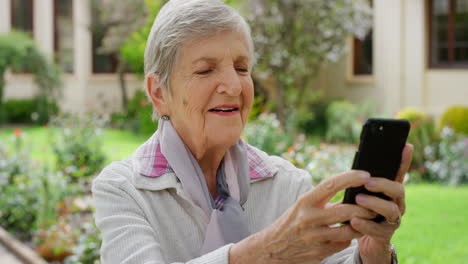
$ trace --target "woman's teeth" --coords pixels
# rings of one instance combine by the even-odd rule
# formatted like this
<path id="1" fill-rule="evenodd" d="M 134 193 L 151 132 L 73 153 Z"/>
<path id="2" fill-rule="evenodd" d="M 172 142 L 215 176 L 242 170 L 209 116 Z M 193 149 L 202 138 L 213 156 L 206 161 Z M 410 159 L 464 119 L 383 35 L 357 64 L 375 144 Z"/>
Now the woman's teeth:
<path id="1" fill-rule="evenodd" d="M 239 109 L 237 108 L 214 108 L 216 109 L 212 109 L 208 111 L 217 112 L 229 112 L 236 111 Z"/>

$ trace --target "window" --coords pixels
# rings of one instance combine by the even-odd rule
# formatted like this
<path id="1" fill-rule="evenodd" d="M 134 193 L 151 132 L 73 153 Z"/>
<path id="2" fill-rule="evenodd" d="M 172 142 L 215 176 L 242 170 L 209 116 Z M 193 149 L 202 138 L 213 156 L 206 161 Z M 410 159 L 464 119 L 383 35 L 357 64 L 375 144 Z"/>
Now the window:
<path id="1" fill-rule="evenodd" d="M 353 63 L 354 75 L 372 75 L 373 71 L 373 44 L 372 31 L 371 29 L 363 40 L 354 38 L 353 49 L 354 54 L 353 59 Z"/>
<path id="2" fill-rule="evenodd" d="M 353 71 L 353 75 L 373 75 L 373 33 L 372 28 L 363 39 L 353 38 L 353 59 L 352 63 Z M 373 1 L 370 1 L 371 6 Z"/>
<path id="3" fill-rule="evenodd" d="M 73 34 L 73 15 L 72 0 L 54 0 L 54 43 L 55 57 L 56 61 L 61 67 L 65 72 L 73 72 L 74 66 L 74 58 L 73 45 L 74 41 Z"/>
<path id="4" fill-rule="evenodd" d="M 11 25 L 13 29 L 29 32 L 32 34 L 34 30 L 33 25 L 33 0 L 11 0 Z"/>
<path id="5" fill-rule="evenodd" d="M 429 23 L 430 27 L 429 56 L 430 67 L 468 67 L 468 0 L 429 0 Z"/>
<path id="6" fill-rule="evenodd" d="M 109 54 L 103 54 L 99 49 L 101 45 L 103 37 L 107 30 L 106 24 L 105 26 L 100 19 L 101 14 L 99 12 L 98 8 L 92 6 L 92 45 L 93 67 L 93 73 L 115 73 L 117 68 L 117 57 Z M 98 2 L 94 2 L 95 6 Z"/>

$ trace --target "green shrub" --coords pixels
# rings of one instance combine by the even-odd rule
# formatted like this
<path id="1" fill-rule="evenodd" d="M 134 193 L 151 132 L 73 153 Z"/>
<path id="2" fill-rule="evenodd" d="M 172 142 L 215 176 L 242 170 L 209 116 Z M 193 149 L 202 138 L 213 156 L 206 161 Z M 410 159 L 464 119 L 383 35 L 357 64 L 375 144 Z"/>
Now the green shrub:
<path id="1" fill-rule="evenodd" d="M 326 136 L 327 126 L 328 128 L 327 119 L 327 109 L 334 99 L 324 98 L 324 97 L 318 99 L 311 103 L 303 110 L 298 112 L 296 119 L 296 126 L 298 130 L 302 132 L 308 136 L 313 135 L 322 136 L 322 137 Z"/>
<path id="2" fill-rule="evenodd" d="M 280 124 L 277 119 L 275 114 L 262 113 L 257 120 L 249 121 L 244 129 L 243 133 L 248 143 L 266 152 L 271 155 L 275 155 L 279 156 L 286 151 L 288 147 L 292 145 L 294 140 L 294 136 L 290 134 L 286 133 L 280 128 Z"/>
<path id="3" fill-rule="evenodd" d="M 60 76 L 61 72 L 59 67 L 53 63 L 41 52 L 33 38 L 29 34 L 22 32 L 12 31 L 4 34 L 0 34 L 0 123 L 5 120 L 5 113 L 3 105 L 3 92 L 6 82 L 4 78 L 4 74 L 8 68 L 14 71 L 27 71 L 33 74 L 35 82 L 39 89 L 39 97 L 38 103 L 40 107 L 36 110 L 39 114 L 39 119 L 41 122 L 42 113 L 50 112 L 48 108 L 50 101 L 56 99 L 60 95 L 61 81 Z"/>
<path id="4" fill-rule="evenodd" d="M 249 114 L 249 120 L 253 120 L 258 119 L 259 115 L 267 110 L 267 102 L 264 96 L 260 95 L 255 95 L 254 97 L 254 101 L 252 107 L 252 108 Z"/>
<path id="5" fill-rule="evenodd" d="M 10 99 L 5 101 L 3 105 L 6 117 L 6 123 L 18 124 L 31 123 L 43 124 L 49 121 L 51 115 L 52 116 L 58 114 L 59 110 L 58 105 L 54 102 L 50 101 L 45 103 L 47 104 L 44 108 L 44 104 L 39 102 L 39 97 L 29 99 Z"/>
<path id="6" fill-rule="evenodd" d="M 331 142 L 358 143 L 362 125 L 366 119 L 374 115 L 375 111 L 374 106 L 369 102 L 357 105 L 345 100 L 341 100 L 332 102 L 327 109 L 326 113 L 327 119 L 327 128 L 326 137 L 327 141 Z"/>
<path id="7" fill-rule="evenodd" d="M 13 234 L 21 240 L 29 240 L 33 235 L 38 211 L 36 190 L 38 189 L 27 175 L 18 175 L 14 178 L 12 183 L 0 186 L 0 225 L 5 229 Z"/>
<path id="8" fill-rule="evenodd" d="M 114 126 L 127 130 L 134 132 L 134 133 L 146 136 L 151 136 L 157 129 L 157 122 L 152 120 L 152 104 L 148 100 L 147 96 L 142 90 L 138 90 L 134 95 L 129 101 L 127 107 L 126 112 L 122 113 L 113 113 L 111 117 L 111 121 Z"/>
<path id="9" fill-rule="evenodd" d="M 460 106 L 454 106 L 449 108 L 445 111 L 441 117 L 439 125 L 440 130 L 441 129 L 447 126 L 450 127 L 457 133 L 468 135 L 468 107 Z"/>
<path id="10" fill-rule="evenodd" d="M 31 117 L 35 109 L 35 103 L 33 99 L 10 99 L 5 101 L 3 106 L 6 114 L 6 123 L 31 123 L 32 120 Z"/>
<path id="11" fill-rule="evenodd" d="M 73 254 L 65 260 L 64 264 L 99 263 L 100 257 L 99 251 L 102 243 L 101 234 L 99 230 L 96 226 L 92 218 L 81 225 L 80 231 L 80 235 L 77 240 L 76 244 L 73 248 Z"/>
<path id="12" fill-rule="evenodd" d="M 415 108 L 405 108 L 394 117 L 400 119 L 405 119 L 409 121 L 411 125 L 410 133 L 407 141 L 414 146 L 413 157 L 410 172 L 412 181 L 417 181 L 424 180 L 427 176 L 424 164 L 426 160 L 424 152 L 425 147 L 426 147 L 437 142 L 438 138 L 435 129 L 435 124 L 432 118 L 431 118 L 422 111 Z"/>
<path id="13" fill-rule="evenodd" d="M 428 159 L 425 163 L 430 179 L 439 182 L 445 183 L 451 185 L 468 184 L 468 138 L 455 133 L 454 130 L 449 127 L 442 128 L 440 135 L 440 142 L 431 146 L 425 147 L 425 154 Z"/>
<path id="14" fill-rule="evenodd" d="M 48 123 L 51 119 L 54 116 L 58 115 L 60 111 L 58 104 L 53 100 L 49 98 L 46 98 L 42 96 L 39 96 L 35 98 L 35 112 L 33 112 L 31 116 L 33 121 L 37 124 L 42 125 Z"/>
<path id="15" fill-rule="evenodd" d="M 312 177 L 312 183 L 317 184 L 331 176 L 335 175 L 344 171 L 350 170 L 355 151 L 355 147 L 351 145 L 335 145 L 325 144 L 311 145 L 306 143 L 304 138 L 299 137 L 293 145 L 282 156 L 296 166 L 304 169 L 308 171 Z"/>
<path id="16" fill-rule="evenodd" d="M 23 135 L 20 130 L 16 130 L 12 138 L 12 144 L 13 148 L 8 148 L 6 144 L 0 141 L 0 225 L 8 231 L 12 233 L 21 240 L 27 240 L 32 237 L 37 215 L 37 202 L 36 187 L 30 175 L 32 171 L 31 161 L 28 150 L 23 146 L 22 141 Z"/>
<path id="17" fill-rule="evenodd" d="M 82 178 L 86 179 L 92 176 L 102 168 L 106 159 L 102 146 L 101 137 L 103 133 L 103 128 L 107 121 L 96 115 L 86 115 L 81 117 L 73 115 L 56 117 L 51 121 L 51 126 L 57 128 L 55 131 L 53 147 L 56 158 L 57 168 L 72 177 L 72 181 L 75 182 Z"/>

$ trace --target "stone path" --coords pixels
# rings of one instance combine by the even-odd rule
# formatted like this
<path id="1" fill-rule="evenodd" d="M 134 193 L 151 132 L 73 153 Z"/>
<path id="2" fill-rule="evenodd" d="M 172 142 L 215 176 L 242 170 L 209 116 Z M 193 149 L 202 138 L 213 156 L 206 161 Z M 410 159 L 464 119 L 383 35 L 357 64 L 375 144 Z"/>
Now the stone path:
<path id="1" fill-rule="evenodd" d="M 6 249 L 4 247 L 0 242 L 0 263 L 3 264 L 23 264 L 23 262 L 18 259 Z"/>

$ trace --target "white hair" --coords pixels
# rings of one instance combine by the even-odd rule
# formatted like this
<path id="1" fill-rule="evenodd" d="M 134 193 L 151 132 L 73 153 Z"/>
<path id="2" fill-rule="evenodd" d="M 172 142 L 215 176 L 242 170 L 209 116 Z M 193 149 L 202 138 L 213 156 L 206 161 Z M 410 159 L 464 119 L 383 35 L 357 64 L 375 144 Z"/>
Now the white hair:
<path id="1" fill-rule="evenodd" d="M 171 96 L 171 90 L 170 77 L 172 73 L 178 57 L 179 49 L 183 43 L 201 37 L 209 37 L 225 30 L 233 30 L 244 35 L 247 42 L 251 64 L 250 67 L 253 67 L 254 61 L 254 47 L 248 24 L 236 10 L 219 0 L 171 0 L 164 5 L 155 19 L 148 38 L 144 58 L 144 66 L 145 76 L 155 73 L 159 76 L 160 82 L 167 91 L 167 95 Z M 160 117 L 153 105 L 153 121 Z M 145 89 L 149 98 L 148 89 Z"/>

